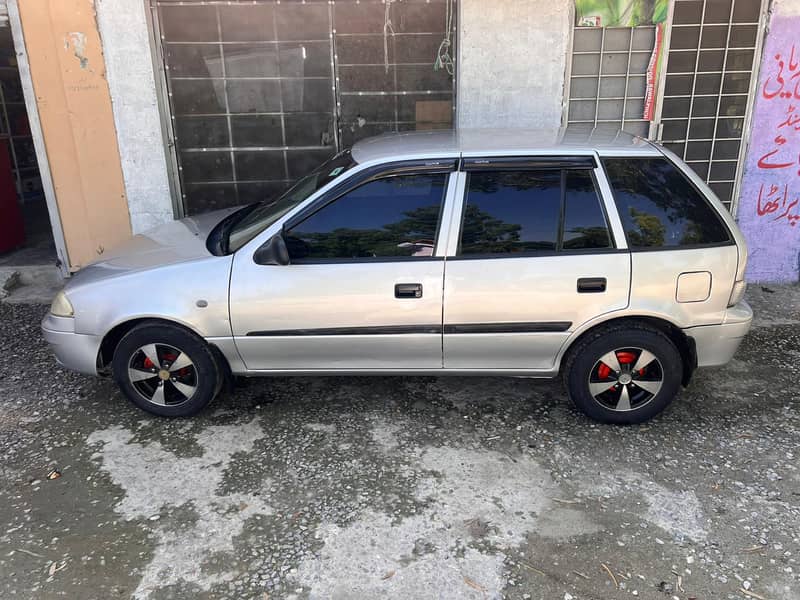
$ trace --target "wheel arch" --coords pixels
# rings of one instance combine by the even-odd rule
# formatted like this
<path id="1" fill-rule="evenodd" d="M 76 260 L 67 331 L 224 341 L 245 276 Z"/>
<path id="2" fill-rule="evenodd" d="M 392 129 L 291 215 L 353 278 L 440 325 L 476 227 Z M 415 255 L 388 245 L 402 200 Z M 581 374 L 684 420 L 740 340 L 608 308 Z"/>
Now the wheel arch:
<path id="1" fill-rule="evenodd" d="M 109 366 L 113 359 L 114 353 L 119 343 L 126 334 L 134 328 L 140 325 L 149 323 L 156 324 L 164 324 L 180 328 L 201 338 L 209 345 L 220 367 L 226 376 L 230 373 L 230 366 L 225 356 L 217 346 L 211 343 L 197 330 L 180 321 L 159 317 L 142 316 L 128 319 L 114 325 L 103 337 L 98 351 L 97 362 L 98 373 L 107 374 Z"/>
<path id="2" fill-rule="evenodd" d="M 568 341 L 562 349 L 559 356 L 559 376 L 563 375 L 562 370 L 567 362 L 566 358 L 582 339 L 601 329 L 631 323 L 645 324 L 665 334 L 675 345 L 679 352 L 683 364 L 682 385 L 687 386 L 697 365 L 697 358 L 694 340 L 683 332 L 678 326 L 666 319 L 648 315 L 626 315 L 620 317 L 612 318 L 592 325 L 573 338 Z"/>

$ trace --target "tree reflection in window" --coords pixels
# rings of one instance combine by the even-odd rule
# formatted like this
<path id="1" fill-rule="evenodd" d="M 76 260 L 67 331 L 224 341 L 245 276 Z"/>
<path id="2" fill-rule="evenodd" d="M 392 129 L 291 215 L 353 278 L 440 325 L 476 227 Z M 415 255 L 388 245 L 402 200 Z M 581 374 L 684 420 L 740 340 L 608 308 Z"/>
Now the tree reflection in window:
<path id="1" fill-rule="evenodd" d="M 629 240 L 632 246 L 641 247 L 660 246 L 664 245 L 666 228 L 658 217 L 636 209 L 634 206 L 629 207 L 630 221 L 636 226 L 630 229 L 628 233 Z"/>
<path id="2" fill-rule="evenodd" d="M 462 254 L 511 252 L 514 247 L 520 240 L 521 225 L 508 223 L 496 218 L 474 205 L 466 205 L 465 210 L 461 238 Z"/>
<path id="3" fill-rule="evenodd" d="M 631 247 L 674 247 L 717 244 L 731 241 L 726 227 L 703 196 L 679 169 L 665 158 L 616 158 L 603 160 L 628 240 Z"/>
<path id="4" fill-rule="evenodd" d="M 353 190 L 321 209 L 286 233 L 286 242 L 292 260 L 381 258 L 386 257 L 424 257 L 433 256 L 447 174 L 438 173 L 391 177 L 370 182 Z"/>
<path id="5" fill-rule="evenodd" d="M 563 170 L 562 169 L 524 170 L 470 173 L 468 191 L 462 228 L 461 255 L 492 254 L 506 254 L 561 250 L 580 250 L 611 247 L 611 240 L 590 170 Z M 559 231 L 563 211 L 563 232 Z"/>
<path id="6" fill-rule="evenodd" d="M 587 170 L 566 170 L 565 175 L 564 219 L 562 248 L 566 250 L 581 250 L 607 248 L 611 246 L 610 236 L 598 193 L 591 172 Z"/>
<path id="7" fill-rule="evenodd" d="M 469 174 L 468 194 L 464 214 L 461 242 L 462 255 L 509 253 L 543 250 L 555 250 L 557 245 L 561 198 L 561 170 L 556 170 L 531 171 L 473 172 Z"/>

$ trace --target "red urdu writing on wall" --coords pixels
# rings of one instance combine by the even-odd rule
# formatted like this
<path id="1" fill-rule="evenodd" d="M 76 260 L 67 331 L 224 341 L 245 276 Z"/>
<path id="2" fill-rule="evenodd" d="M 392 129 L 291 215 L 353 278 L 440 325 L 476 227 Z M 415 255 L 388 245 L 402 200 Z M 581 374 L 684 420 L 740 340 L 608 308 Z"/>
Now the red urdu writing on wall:
<path id="1" fill-rule="evenodd" d="M 756 205 L 757 215 L 761 218 L 765 218 L 795 227 L 800 219 L 800 194 L 795 193 L 789 183 L 782 183 L 777 175 L 784 174 L 787 169 L 794 170 L 796 175 L 800 176 L 800 151 L 797 132 L 800 131 L 800 58 L 796 54 L 793 44 L 787 61 L 782 53 L 777 53 L 774 57 L 777 72 L 765 79 L 761 92 L 762 99 L 772 102 L 783 102 L 787 105 L 783 115 L 783 120 L 774 124 L 774 136 L 771 148 L 760 157 L 757 163 L 758 169 L 776 172 L 775 182 L 761 184 Z"/>

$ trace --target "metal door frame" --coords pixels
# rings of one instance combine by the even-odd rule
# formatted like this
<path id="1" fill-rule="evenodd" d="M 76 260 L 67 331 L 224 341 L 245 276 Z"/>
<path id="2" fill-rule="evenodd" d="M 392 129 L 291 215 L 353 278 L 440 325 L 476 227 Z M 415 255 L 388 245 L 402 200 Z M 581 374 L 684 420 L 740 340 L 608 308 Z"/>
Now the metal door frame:
<path id="1" fill-rule="evenodd" d="M 758 31 L 754 53 L 754 63 L 748 96 L 748 102 L 745 114 L 742 141 L 740 146 L 737 167 L 737 171 L 732 194 L 731 214 L 736 218 L 738 212 L 740 195 L 744 173 L 745 161 L 749 148 L 753 123 L 753 117 L 760 77 L 765 40 L 768 33 L 770 8 L 772 0 L 761 0 L 761 8 L 759 18 Z"/>
<path id="2" fill-rule="evenodd" d="M 8 13 L 23 92 L 27 115 L 47 208 L 54 242 L 58 259 L 58 267 L 64 277 L 68 277 L 70 273 L 70 262 L 49 162 L 30 69 L 26 44 L 18 6 L 19 0 L 7 0 Z"/>
<path id="3" fill-rule="evenodd" d="M 167 172 L 174 217 L 180 219 L 186 216 L 184 204 L 174 134 L 173 117 L 169 103 L 169 91 L 167 85 L 166 64 L 163 49 L 162 37 L 158 20 L 153 17 L 154 6 L 151 0 L 141 0 L 144 5 L 145 16 L 148 28 L 151 56 L 155 78 L 155 85 L 164 152 L 167 162 Z"/>

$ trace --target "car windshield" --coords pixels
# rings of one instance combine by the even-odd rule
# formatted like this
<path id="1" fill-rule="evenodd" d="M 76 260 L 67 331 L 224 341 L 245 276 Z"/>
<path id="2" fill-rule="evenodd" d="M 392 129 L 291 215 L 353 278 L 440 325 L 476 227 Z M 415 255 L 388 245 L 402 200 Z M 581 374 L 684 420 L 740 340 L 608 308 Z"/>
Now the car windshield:
<path id="1" fill-rule="evenodd" d="M 302 178 L 276 199 L 264 201 L 254 207 L 243 209 L 243 216 L 232 223 L 224 244 L 225 249 L 229 253 L 235 252 L 276 221 L 285 214 L 330 182 L 344 174 L 356 164 L 353 160 L 350 151 L 348 150 L 336 155 L 308 175 Z"/>

